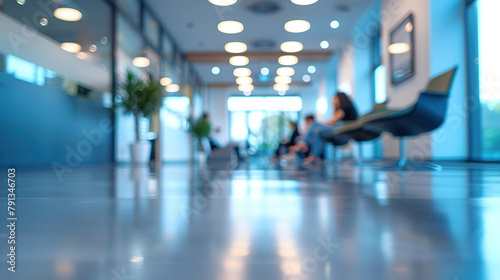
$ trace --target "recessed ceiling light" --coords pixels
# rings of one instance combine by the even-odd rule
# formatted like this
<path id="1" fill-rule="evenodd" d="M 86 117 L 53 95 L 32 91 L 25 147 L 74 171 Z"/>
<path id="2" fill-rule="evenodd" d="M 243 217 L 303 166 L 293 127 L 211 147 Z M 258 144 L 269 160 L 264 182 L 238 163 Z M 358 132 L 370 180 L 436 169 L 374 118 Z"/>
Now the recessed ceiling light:
<path id="1" fill-rule="evenodd" d="M 409 44 L 405 43 L 396 43 L 388 46 L 388 52 L 391 54 L 401 54 L 409 52 L 411 49 Z"/>
<path id="2" fill-rule="evenodd" d="M 262 75 L 268 75 L 270 71 L 269 70 L 267 67 L 265 67 L 261 68 L 261 71 L 260 71 Z"/>
<path id="3" fill-rule="evenodd" d="M 295 72 L 294 68 L 290 67 L 281 67 L 277 69 L 277 75 L 280 76 L 292 76 L 296 73 Z"/>
<path id="4" fill-rule="evenodd" d="M 89 51 L 93 53 L 96 52 L 97 48 L 98 47 L 94 44 L 93 44 L 89 46 Z"/>
<path id="5" fill-rule="evenodd" d="M 144 68 L 149 66 L 150 64 L 150 60 L 148 58 L 144 57 L 135 57 L 132 62 L 134 66 L 141 68 Z"/>
<path id="6" fill-rule="evenodd" d="M 160 84 L 163 86 L 167 86 L 171 84 L 173 83 L 171 82 L 173 82 L 171 78 L 165 77 L 164 77 L 160 80 Z"/>
<path id="7" fill-rule="evenodd" d="M 60 47 L 64 50 L 71 53 L 76 53 L 80 52 L 82 48 L 79 44 L 71 42 L 63 42 L 65 43 L 61 43 Z"/>
<path id="8" fill-rule="evenodd" d="M 212 74 L 217 75 L 220 73 L 220 68 L 216 66 L 213 66 L 211 70 Z"/>
<path id="9" fill-rule="evenodd" d="M 238 77 L 236 80 L 236 82 L 238 85 L 251 84 L 252 84 L 253 80 L 251 77 Z"/>
<path id="10" fill-rule="evenodd" d="M 65 21 L 71 21 L 71 22 L 75 21 L 79 21 L 82 17 L 82 13 L 79 11 L 75 9 L 69 8 L 57 8 L 54 12 L 54 16 L 59 19 Z"/>
<path id="11" fill-rule="evenodd" d="M 278 95 L 282 96 L 286 95 L 286 91 L 278 91 Z"/>
<path id="12" fill-rule="evenodd" d="M 167 86 L 166 87 L 166 91 L 168 92 L 175 93 L 173 92 L 178 92 L 180 90 L 180 86 L 176 84 L 171 84 Z"/>
<path id="13" fill-rule="evenodd" d="M 405 26 L 405 31 L 407 31 L 409 33 L 413 31 L 413 26 L 412 22 L 408 22 Z"/>
<path id="14" fill-rule="evenodd" d="M 287 22 L 284 27 L 286 31 L 293 33 L 301 33 L 306 31 L 310 29 L 310 24 L 308 21 L 302 20 L 293 20 Z"/>
<path id="15" fill-rule="evenodd" d="M 245 43 L 239 42 L 230 42 L 225 45 L 225 50 L 230 53 L 242 53 L 246 51 L 247 50 L 247 46 Z"/>
<path id="16" fill-rule="evenodd" d="M 105 36 L 104 36 L 100 39 L 100 43 L 104 45 L 106 45 L 108 42 L 109 41 L 107 37 Z"/>
<path id="17" fill-rule="evenodd" d="M 299 5 L 310 5 L 315 3 L 319 0 L 291 0 L 292 3 Z"/>
<path id="18" fill-rule="evenodd" d="M 320 43 L 320 47 L 323 49 L 327 49 L 329 46 L 329 42 L 325 40 Z"/>
<path id="19" fill-rule="evenodd" d="M 247 77 L 251 75 L 251 70 L 247 68 L 237 68 L 233 70 L 233 75 L 237 77 Z"/>
<path id="20" fill-rule="evenodd" d="M 228 6 L 232 5 L 238 1 L 236 0 L 209 0 L 209 2 L 215 5 L 220 6 Z"/>
<path id="21" fill-rule="evenodd" d="M 234 66 L 244 66 L 248 64 L 249 62 L 249 61 L 248 57 L 244 56 L 234 56 L 229 59 L 229 63 Z"/>
<path id="22" fill-rule="evenodd" d="M 243 94 L 246 96 L 250 96 L 252 92 L 250 91 L 243 91 Z"/>
<path id="23" fill-rule="evenodd" d="M 307 69 L 308 72 L 312 74 L 316 72 L 316 67 L 312 65 L 310 65 Z"/>
<path id="24" fill-rule="evenodd" d="M 244 30 L 244 26 L 240 22 L 234 21 L 222 21 L 224 22 L 220 22 L 217 27 L 220 32 L 228 34 L 236 34 L 241 32 Z"/>
<path id="25" fill-rule="evenodd" d="M 244 91 L 242 92 L 248 91 L 252 91 L 254 90 L 254 86 L 251 84 L 246 84 L 244 85 L 239 85 L 238 88 L 239 91 Z"/>
<path id="26" fill-rule="evenodd" d="M 39 23 L 40 23 L 41 26 L 45 26 L 44 27 L 48 25 L 48 20 L 45 18 L 41 18 Z"/>
<path id="27" fill-rule="evenodd" d="M 276 84 L 289 84 L 293 81 L 292 80 L 290 76 L 277 76 L 274 81 L 275 81 Z"/>
<path id="28" fill-rule="evenodd" d="M 311 78 L 310 76 L 306 74 L 307 75 L 305 75 L 302 77 L 303 81 L 307 83 L 310 82 Z"/>
<path id="29" fill-rule="evenodd" d="M 281 44 L 280 48 L 283 52 L 292 53 L 300 52 L 303 48 L 303 44 L 297 41 L 289 41 Z"/>
<path id="30" fill-rule="evenodd" d="M 286 55 L 279 57 L 278 62 L 279 64 L 284 65 L 294 65 L 298 63 L 298 58 L 296 56 L 292 55 Z"/>
<path id="31" fill-rule="evenodd" d="M 280 91 L 285 91 L 289 90 L 289 85 L 287 84 L 275 84 L 273 87 L 274 90 L 279 92 Z"/>
<path id="32" fill-rule="evenodd" d="M 82 59 L 87 59 L 88 57 L 88 55 L 84 52 L 78 52 L 76 55 L 78 58 L 84 60 Z"/>
<path id="33" fill-rule="evenodd" d="M 17 3 L 20 5 L 24 5 L 26 1 L 24 0 L 17 0 Z"/>
<path id="34" fill-rule="evenodd" d="M 339 21 L 335 20 L 333 20 L 330 24 L 331 28 L 335 29 L 339 28 L 340 25 Z"/>

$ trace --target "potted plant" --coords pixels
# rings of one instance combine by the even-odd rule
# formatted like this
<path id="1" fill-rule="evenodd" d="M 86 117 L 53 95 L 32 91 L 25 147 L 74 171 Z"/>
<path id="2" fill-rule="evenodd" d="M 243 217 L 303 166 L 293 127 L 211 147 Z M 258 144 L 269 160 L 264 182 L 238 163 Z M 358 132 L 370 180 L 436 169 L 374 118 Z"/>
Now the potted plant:
<path id="1" fill-rule="evenodd" d="M 209 137 L 211 130 L 211 126 L 208 120 L 208 116 L 209 115 L 205 114 L 197 121 L 190 120 L 190 130 L 194 136 L 195 142 L 195 146 L 199 153 L 199 157 L 201 162 L 205 161 L 206 154 L 211 152 Z"/>
<path id="2" fill-rule="evenodd" d="M 157 111 L 161 105 L 163 96 L 160 82 L 150 74 L 148 80 L 143 80 L 136 74 L 130 70 L 127 70 L 126 79 L 120 84 L 120 88 L 124 91 L 125 95 L 120 106 L 125 113 L 132 113 L 135 120 L 135 143 L 131 144 L 131 155 L 133 163 L 148 163 L 151 155 L 151 142 L 142 140 L 139 130 L 139 123 L 142 118 L 148 118 Z"/>

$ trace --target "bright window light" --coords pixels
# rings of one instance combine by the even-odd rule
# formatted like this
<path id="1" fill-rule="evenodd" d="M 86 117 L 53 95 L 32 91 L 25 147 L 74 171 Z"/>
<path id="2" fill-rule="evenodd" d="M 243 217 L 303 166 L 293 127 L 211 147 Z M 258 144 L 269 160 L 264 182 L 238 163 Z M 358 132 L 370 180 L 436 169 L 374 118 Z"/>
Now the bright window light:
<path id="1" fill-rule="evenodd" d="M 387 97 L 386 94 L 386 70 L 384 65 L 380 65 L 375 69 L 374 73 L 375 93 L 375 103 L 379 104 L 385 102 Z"/>
<path id="2" fill-rule="evenodd" d="M 268 97 L 255 97 L 251 96 L 249 97 L 229 97 L 228 100 L 227 107 L 230 112 L 247 111 L 279 111 L 294 112 L 298 112 L 302 110 L 302 101 L 301 97 L 296 96 L 278 97 L 274 96 Z"/>

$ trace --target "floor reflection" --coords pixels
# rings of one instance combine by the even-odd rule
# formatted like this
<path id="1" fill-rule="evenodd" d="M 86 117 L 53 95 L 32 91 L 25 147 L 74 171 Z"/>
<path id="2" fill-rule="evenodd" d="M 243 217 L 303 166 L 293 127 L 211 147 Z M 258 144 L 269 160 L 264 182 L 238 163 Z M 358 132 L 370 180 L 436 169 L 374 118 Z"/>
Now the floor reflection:
<path id="1" fill-rule="evenodd" d="M 19 172 L 18 190 L 19 242 L 18 252 L 19 268 L 15 276 L 0 270 L 1 279 L 151 279 L 163 277 L 178 279 L 470 279 L 500 279 L 500 246 L 497 240 L 500 233 L 500 174 L 494 165 L 449 165 L 441 172 L 405 172 L 385 171 L 369 166 L 355 166 L 348 164 L 334 164 L 314 167 L 309 170 L 291 167 L 281 168 L 270 166 L 264 168 L 240 167 L 235 170 L 215 169 L 186 164 L 175 164 L 156 167 L 103 166 L 76 169 L 60 183 L 50 170 Z M 0 234 L 0 247 L 6 248 L 7 240 Z M 5 209 L 6 201 L 0 201 L 0 208 Z"/>

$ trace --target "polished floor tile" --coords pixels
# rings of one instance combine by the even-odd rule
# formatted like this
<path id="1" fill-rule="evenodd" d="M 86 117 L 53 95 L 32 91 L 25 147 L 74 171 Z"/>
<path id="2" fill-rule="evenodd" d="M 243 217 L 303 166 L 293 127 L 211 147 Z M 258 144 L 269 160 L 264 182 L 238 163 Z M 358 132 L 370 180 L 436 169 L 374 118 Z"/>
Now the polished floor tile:
<path id="1" fill-rule="evenodd" d="M 447 163 L 441 172 L 399 171 L 379 169 L 376 165 L 358 166 L 347 163 L 303 168 L 295 166 L 277 167 L 261 160 L 230 169 L 184 164 L 169 164 L 156 168 L 132 168 L 128 166 L 103 166 L 78 168 L 58 178 L 52 170 L 17 170 L 17 273 L 8 272 L 5 262 L 0 273 L 0 279 L 98 279 L 113 280 L 136 279 L 176 279 L 233 280 L 256 279 L 260 280 L 337 279 L 500 279 L 500 165 Z M 7 249 L 7 232 L 5 228 L 0 231 L 0 247 L 5 261 Z M 7 214 L 6 191 L 0 207 Z"/>

